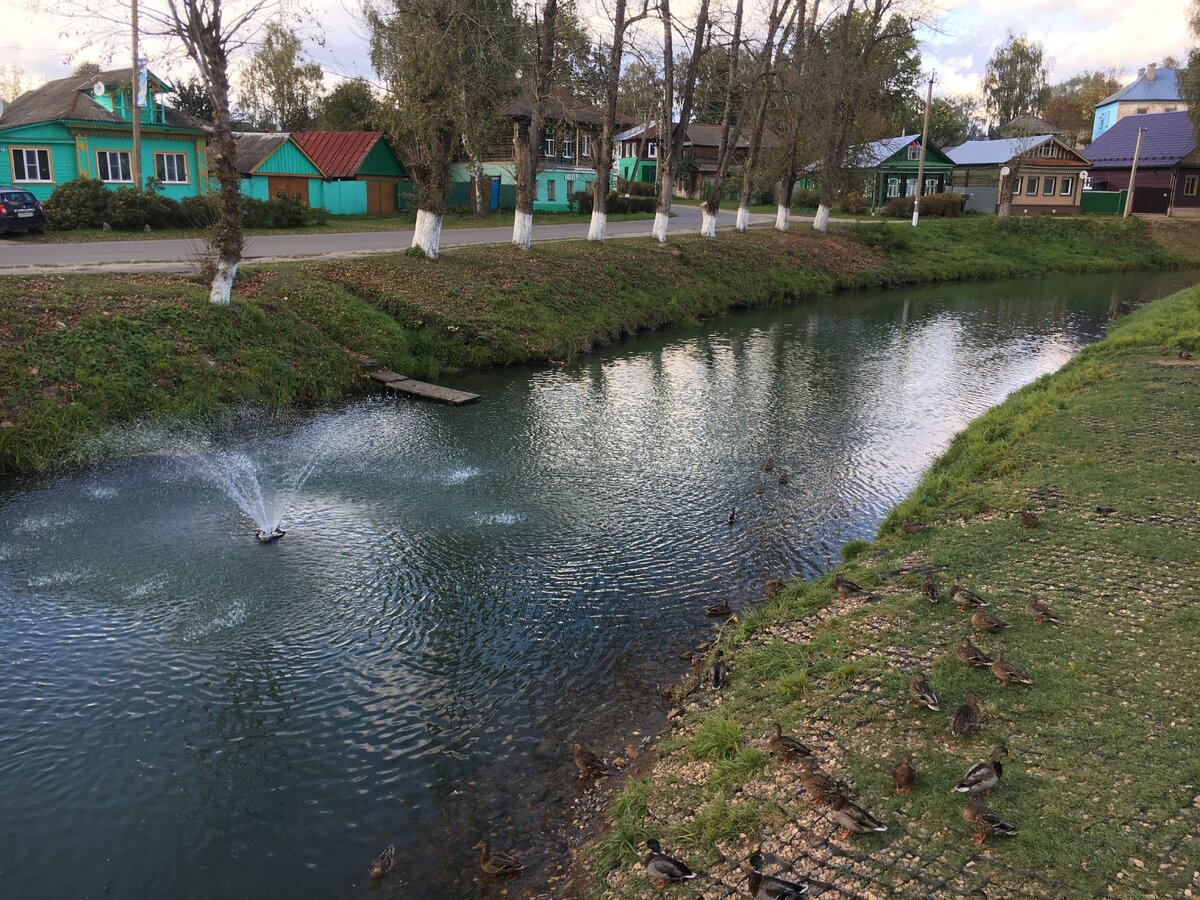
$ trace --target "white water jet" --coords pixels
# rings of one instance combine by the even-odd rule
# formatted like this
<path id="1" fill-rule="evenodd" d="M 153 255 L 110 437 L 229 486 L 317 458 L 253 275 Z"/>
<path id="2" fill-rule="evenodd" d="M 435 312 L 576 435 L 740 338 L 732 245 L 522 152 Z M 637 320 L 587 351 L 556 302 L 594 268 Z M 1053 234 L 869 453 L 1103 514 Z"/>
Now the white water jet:
<path id="1" fill-rule="evenodd" d="M 748 206 L 740 205 L 737 211 L 736 230 L 743 233 L 748 231 L 750 210 Z"/>
<path id="2" fill-rule="evenodd" d="M 788 232 L 790 228 L 790 209 L 788 206 L 780 205 L 777 208 L 777 213 L 775 225 L 776 229 L 782 232 Z"/>

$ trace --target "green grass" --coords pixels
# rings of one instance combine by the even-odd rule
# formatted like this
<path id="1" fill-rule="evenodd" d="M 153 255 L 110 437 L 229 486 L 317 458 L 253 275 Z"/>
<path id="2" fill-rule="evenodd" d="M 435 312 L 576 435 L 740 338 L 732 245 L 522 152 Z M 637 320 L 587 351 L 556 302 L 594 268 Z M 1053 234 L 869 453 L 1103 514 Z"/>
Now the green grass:
<path id="1" fill-rule="evenodd" d="M 31 471 L 69 460 L 81 440 L 127 420 L 206 416 L 242 402 L 274 408 L 310 406 L 334 401 L 363 385 L 350 351 L 365 353 L 398 372 L 432 379 L 463 368 L 570 359 L 643 330 L 697 322 L 737 307 L 767 307 L 843 289 L 939 280 L 1164 266 L 1176 260 L 1147 236 L 1140 222 L 1076 222 L 1046 219 L 1005 222 L 981 219 L 930 222 L 916 230 L 874 225 L 836 229 L 827 237 L 800 226 L 787 236 L 766 228 L 708 239 L 682 234 L 663 247 L 647 238 L 605 242 L 544 242 L 524 255 L 505 245 L 458 248 L 435 262 L 400 254 L 246 268 L 240 275 L 233 308 L 213 308 L 200 282 L 175 275 L 52 275 L 0 279 L 0 472 Z"/>
<path id="2" fill-rule="evenodd" d="M 1200 787 L 1200 658 L 1193 638 L 1200 623 L 1200 475 L 1200 368 L 1165 368 L 1157 364 L 1181 350 L 1200 351 L 1199 286 L 1151 304 L 1114 324 L 1108 337 L 971 424 L 883 525 L 878 539 L 843 566 L 847 576 L 882 594 L 882 600 L 826 619 L 801 643 L 762 633 L 802 621 L 835 601 L 830 577 L 792 586 L 724 644 L 734 672 L 715 712 L 704 699 L 675 725 L 692 739 L 741 733 L 744 743 L 736 752 L 726 744 L 707 784 L 688 785 L 685 804 L 672 803 L 671 773 L 696 755 L 688 742 L 661 741 L 656 768 L 641 781 L 640 809 L 660 811 L 653 819 L 631 813 L 621 823 L 631 841 L 652 830 L 733 890 L 741 874 L 714 858 L 717 850 L 734 863 L 786 822 L 800 821 L 800 845 L 822 840 L 821 823 L 807 825 L 808 803 L 783 789 L 779 811 L 760 810 L 761 820 L 716 833 L 686 822 L 685 809 L 705 810 L 737 791 L 760 798 L 784 775 L 776 766 L 736 765 L 775 720 L 800 737 L 830 727 L 839 748 L 823 765 L 854 783 L 858 799 L 887 822 L 889 831 L 852 842 L 869 859 L 857 870 L 832 857 L 839 886 L 847 892 L 926 896 L 932 884 L 957 897 L 984 885 L 989 896 L 1099 896 L 1172 896 L 1194 884 Z M 1034 686 L 1001 689 L 988 670 L 966 670 L 953 655 L 954 643 L 972 628 L 947 599 L 932 607 L 916 593 L 925 571 L 933 571 L 945 589 L 956 578 L 991 598 L 991 609 L 1014 626 L 1001 636 L 973 636 L 990 652 L 1000 647 L 1034 676 Z M 960 817 L 963 801 L 947 789 L 1000 739 L 1011 747 L 1003 782 L 988 804 L 1022 828 L 1020 836 L 975 848 Z M 977 740 L 951 741 L 946 725 L 952 708 L 972 689 L 981 696 L 985 733 Z M 645 897 L 625 857 L 588 857 L 612 897 Z M 942 698 L 943 713 L 913 709 L 905 692 L 909 676 L 922 669 Z M 912 754 L 920 779 L 911 797 L 893 798 L 889 771 L 904 754 Z M 1036 627 L 1021 609 L 1031 592 L 1048 599 L 1064 625 Z M 1015 512 L 1035 509 L 1042 519 L 1033 530 L 1020 528 Z M 899 525 L 917 519 L 931 524 L 924 533 L 904 534 Z M 894 860 L 918 857 L 921 882 Z M 791 690 L 800 672 L 807 689 Z"/>

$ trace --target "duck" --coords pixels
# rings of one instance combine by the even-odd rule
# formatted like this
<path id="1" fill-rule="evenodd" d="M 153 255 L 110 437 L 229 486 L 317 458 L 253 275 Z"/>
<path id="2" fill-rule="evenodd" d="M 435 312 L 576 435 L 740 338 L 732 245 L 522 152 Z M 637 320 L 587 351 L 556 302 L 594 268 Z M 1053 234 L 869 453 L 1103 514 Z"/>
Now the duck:
<path id="1" fill-rule="evenodd" d="M 929 684 L 924 673 L 915 674 L 909 684 L 909 691 L 917 700 L 916 707 L 924 706 L 935 712 L 940 711 L 939 698 Z"/>
<path id="2" fill-rule="evenodd" d="M 981 889 L 976 888 L 967 895 L 967 900 L 988 900 L 987 894 Z"/>
<path id="3" fill-rule="evenodd" d="M 647 852 L 642 861 L 642 865 L 648 876 L 656 882 L 657 887 L 661 889 L 668 883 L 675 883 L 696 878 L 696 874 L 685 863 L 662 852 L 660 842 L 652 838 L 645 841 Z"/>
<path id="4" fill-rule="evenodd" d="M 723 650 L 717 650 L 715 662 L 712 667 L 712 684 L 714 689 L 721 690 L 726 682 L 728 674 L 726 665 L 723 658 L 724 654 Z"/>
<path id="5" fill-rule="evenodd" d="M 811 885 L 807 877 L 799 882 L 793 882 L 775 876 L 767 875 L 762 872 L 763 858 L 761 852 L 757 851 L 748 857 L 746 861 L 750 868 L 748 879 L 748 895 L 756 900 L 792 900 L 808 893 Z"/>
<path id="6" fill-rule="evenodd" d="M 923 522 L 912 522 L 902 525 L 902 531 L 907 534 L 916 534 L 925 531 L 928 527 L 927 523 Z"/>
<path id="7" fill-rule="evenodd" d="M 988 835 L 1005 836 L 1014 836 L 1019 833 L 1017 827 L 1006 821 L 991 809 L 983 805 L 980 797 L 974 796 L 963 811 L 962 817 L 975 833 L 975 845 L 982 845 Z"/>
<path id="8" fill-rule="evenodd" d="M 768 456 L 764 462 L 761 470 L 766 473 L 770 473 L 774 471 L 775 466 L 773 458 L 774 457 Z"/>
<path id="9" fill-rule="evenodd" d="M 260 530 L 255 533 L 255 537 L 259 542 L 264 544 L 273 542 L 285 536 L 287 532 L 276 526 L 273 531 L 269 533 L 264 530 Z"/>
<path id="10" fill-rule="evenodd" d="M 893 792 L 897 795 L 903 793 L 911 793 L 916 779 L 916 770 L 912 765 L 911 756 L 906 756 L 903 761 L 892 770 L 892 776 L 895 788 Z"/>
<path id="11" fill-rule="evenodd" d="M 971 622 L 978 631 L 982 633 L 994 633 L 1010 627 L 1008 623 L 996 616 L 994 616 L 979 608 L 973 614 L 971 618 Z"/>
<path id="12" fill-rule="evenodd" d="M 579 778 L 602 778 L 611 774 L 609 767 L 598 755 L 584 747 L 580 741 L 575 741 L 573 745 L 573 753 L 574 761 L 579 771 Z"/>
<path id="13" fill-rule="evenodd" d="M 765 585 L 766 599 L 771 600 L 778 596 L 786 587 L 786 580 L 779 578 L 774 578 L 766 581 Z"/>
<path id="14" fill-rule="evenodd" d="M 939 603 L 939 594 L 937 584 L 932 576 L 926 576 L 921 587 L 921 592 L 925 599 L 932 604 Z"/>
<path id="15" fill-rule="evenodd" d="M 756 494 L 760 495 L 764 494 L 765 490 L 765 481 L 759 480 L 756 487 Z"/>
<path id="16" fill-rule="evenodd" d="M 1025 607 L 1025 612 L 1029 614 L 1034 620 L 1036 625 L 1049 624 L 1057 627 L 1061 624 L 1049 606 L 1037 596 L 1031 596 Z"/>
<path id="17" fill-rule="evenodd" d="M 957 657 L 969 667 L 990 667 L 993 662 L 993 658 L 985 653 L 973 643 L 969 637 L 962 637 L 955 651 Z"/>
<path id="18" fill-rule="evenodd" d="M 832 804 L 831 816 L 836 823 L 842 826 L 846 830 L 838 837 L 839 841 L 848 839 L 852 833 L 857 834 L 862 834 L 870 832 L 886 832 L 886 825 L 844 795 L 840 795 Z"/>
<path id="19" fill-rule="evenodd" d="M 482 840 L 471 848 L 480 850 L 480 866 L 485 874 L 500 877 L 518 876 L 525 866 L 513 855 L 506 852 L 491 850 L 487 840 Z"/>
<path id="20" fill-rule="evenodd" d="M 956 583 L 952 585 L 950 595 L 952 600 L 957 604 L 957 608 L 961 611 L 965 611 L 969 607 L 979 608 L 988 606 L 987 601 L 974 592 Z"/>
<path id="21" fill-rule="evenodd" d="M 727 518 L 727 525 L 732 527 L 735 523 L 737 514 L 737 507 L 732 507 L 729 512 Z"/>
<path id="22" fill-rule="evenodd" d="M 778 484 L 785 486 L 790 484 L 790 475 L 787 470 L 781 470 L 777 480 Z"/>
<path id="23" fill-rule="evenodd" d="M 373 879 L 381 879 L 390 873 L 394 867 L 395 851 L 394 844 L 389 844 L 383 850 L 372 862 L 369 869 L 369 876 Z"/>
<path id="24" fill-rule="evenodd" d="M 845 578 L 839 573 L 834 579 L 833 586 L 840 594 L 844 598 L 849 594 L 854 594 L 861 593 L 864 589 L 858 584 Z"/>
<path id="25" fill-rule="evenodd" d="M 1032 685 L 1032 679 L 1027 673 L 1018 667 L 1006 661 L 1005 656 L 1005 651 L 1001 649 L 996 660 L 992 664 L 991 670 L 1003 688 L 1012 683 Z"/>
<path id="26" fill-rule="evenodd" d="M 965 695 L 964 701 L 955 711 L 952 717 L 950 727 L 952 735 L 957 737 L 977 734 L 981 726 L 981 715 L 977 704 L 978 700 L 976 693 L 970 692 Z"/>
<path id="27" fill-rule="evenodd" d="M 779 723 L 774 723 L 772 727 L 773 733 L 768 742 L 768 750 L 780 757 L 782 762 L 787 763 L 794 757 L 813 757 L 813 751 L 796 738 L 783 734 L 782 729 Z"/>
<path id="28" fill-rule="evenodd" d="M 732 611 L 728 600 L 722 601 L 722 603 L 705 607 L 705 615 L 710 618 L 723 617 L 729 616 Z"/>
<path id="29" fill-rule="evenodd" d="M 1019 522 L 1022 528 L 1029 529 L 1035 528 L 1039 523 L 1039 517 L 1027 509 L 1019 513 Z"/>
<path id="30" fill-rule="evenodd" d="M 953 792 L 976 794 L 980 793 L 989 794 L 998 784 L 1002 776 L 1003 769 L 1002 758 L 1008 755 L 1008 750 L 1005 744 L 999 744 L 994 748 L 989 761 L 980 762 L 971 766 L 963 777 L 953 788 Z"/>
<path id="31" fill-rule="evenodd" d="M 801 765 L 800 782 L 805 792 L 813 804 L 827 806 L 832 805 L 838 798 L 844 798 L 847 792 L 845 783 L 838 781 L 836 782 L 817 768 L 815 762 L 810 758 L 801 758 Z"/>

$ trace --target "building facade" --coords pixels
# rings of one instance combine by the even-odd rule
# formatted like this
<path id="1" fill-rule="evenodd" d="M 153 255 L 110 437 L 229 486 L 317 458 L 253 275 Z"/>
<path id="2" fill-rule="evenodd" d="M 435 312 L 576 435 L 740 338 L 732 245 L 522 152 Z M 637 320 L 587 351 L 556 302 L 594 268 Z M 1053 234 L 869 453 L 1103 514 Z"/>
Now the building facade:
<path id="1" fill-rule="evenodd" d="M 863 194 L 874 208 L 881 207 L 891 198 L 916 196 L 921 152 L 921 135 L 900 135 L 851 148 L 847 158 Z M 939 147 L 929 144 L 925 154 L 923 195 L 945 192 L 954 164 Z"/>
<path id="2" fill-rule="evenodd" d="M 1089 182 L 1091 189 L 1099 191 L 1128 191 L 1135 151 L 1138 151 L 1138 168 L 1134 182 L 1132 212 L 1147 215 L 1167 215 L 1179 217 L 1200 217 L 1200 152 L 1195 128 L 1187 112 L 1177 111 L 1123 119 L 1107 131 L 1087 149 L 1091 163 Z M 1142 133 L 1141 148 L 1136 148 L 1139 129 Z"/>
<path id="3" fill-rule="evenodd" d="M 1092 141 L 1096 140 L 1110 128 L 1127 116 L 1146 115 L 1187 110 L 1187 103 L 1182 100 L 1177 71 L 1169 68 L 1159 68 L 1154 62 L 1138 71 L 1138 77 L 1130 84 L 1115 92 L 1095 106 L 1092 133 Z"/>
<path id="4" fill-rule="evenodd" d="M 1053 134 L 1028 137 L 966 142 L 945 152 L 955 165 L 951 180 L 951 190 L 967 195 L 967 209 L 988 212 L 1006 212 L 1013 215 L 1075 215 L 1081 212 L 1082 176 L 1090 161 Z"/>

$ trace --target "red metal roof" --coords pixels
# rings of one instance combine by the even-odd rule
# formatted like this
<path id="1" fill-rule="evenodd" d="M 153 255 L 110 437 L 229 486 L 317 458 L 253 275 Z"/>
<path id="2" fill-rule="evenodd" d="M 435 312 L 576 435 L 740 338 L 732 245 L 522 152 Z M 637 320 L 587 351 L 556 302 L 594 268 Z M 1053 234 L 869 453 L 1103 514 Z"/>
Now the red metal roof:
<path id="1" fill-rule="evenodd" d="M 293 133 L 292 138 L 327 176 L 333 178 L 353 178 L 358 172 L 375 143 L 383 136 L 380 131 L 310 131 Z"/>

